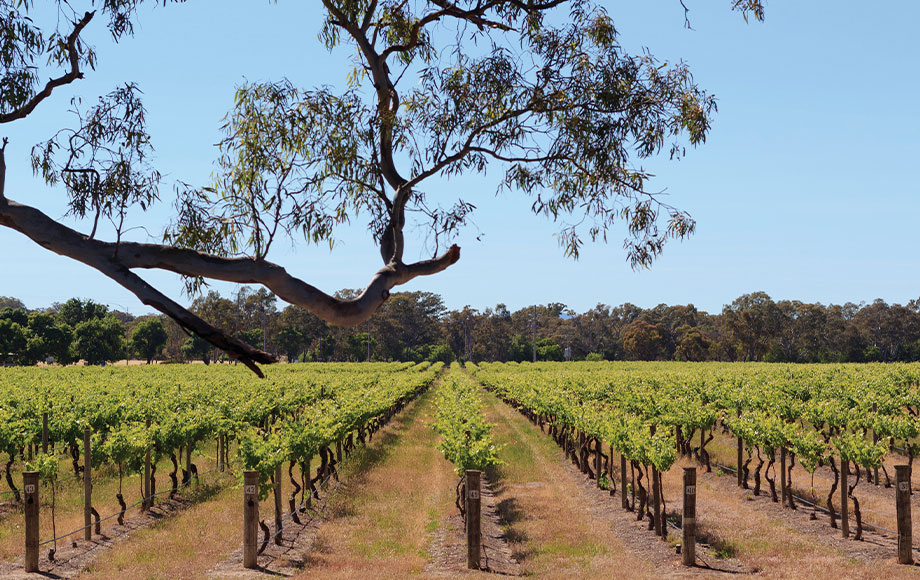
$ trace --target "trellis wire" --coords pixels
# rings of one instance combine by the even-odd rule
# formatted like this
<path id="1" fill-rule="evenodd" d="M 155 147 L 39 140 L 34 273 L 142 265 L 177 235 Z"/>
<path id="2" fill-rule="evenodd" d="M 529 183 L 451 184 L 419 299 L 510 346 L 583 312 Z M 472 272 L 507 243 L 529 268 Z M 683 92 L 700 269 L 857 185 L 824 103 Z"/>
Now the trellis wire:
<path id="1" fill-rule="evenodd" d="M 826 514 L 831 513 L 828 509 L 812 502 L 795 494 L 790 494 L 798 501 L 821 511 Z M 897 536 L 898 535 L 897 531 L 892 530 L 866 522 L 861 522 L 862 527 L 871 529 L 876 531 L 883 532 Z M 725 471 L 730 471 L 736 473 L 737 469 L 732 467 L 720 464 L 716 462 L 712 462 L 713 465 Z M 848 514 L 848 519 L 855 522 L 856 521 L 854 516 Z M 914 546 L 913 550 L 920 552 L 920 548 Z"/>
<path id="2" fill-rule="evenodd" d="M 100 519 L 96 522 L 92 522 L 88 525 L 83 526 L 70 532 L 39 543 L 39 547 L 51 543 L 66 538 L 74 534 L 84 531 L 87 527 L 92 527 L 103 522 L 116 517 L 122 513 L 121 509 L 120 511 Z M 131 509 L 143 503 L 147 500 L 152 499 L 160 495 L 173 492 L 174 488 L 171 488 L 155 493 L 148 497 L 145 497 L 138 501 L 126 507 L 123 511 Z M 188 482 L 184 482 L 178 485 L 175 490 L 189 486 L 192 482 L 191 477 Z M 211 469 L 198 474 L 199 477 L 216 471 L 216 469 Z"/>

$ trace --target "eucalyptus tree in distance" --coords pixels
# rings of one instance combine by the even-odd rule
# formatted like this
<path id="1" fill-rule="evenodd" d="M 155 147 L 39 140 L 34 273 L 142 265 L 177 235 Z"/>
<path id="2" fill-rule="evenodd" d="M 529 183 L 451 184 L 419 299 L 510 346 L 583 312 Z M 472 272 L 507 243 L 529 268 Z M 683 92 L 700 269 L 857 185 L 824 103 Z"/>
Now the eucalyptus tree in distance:
<path id="1" fill-rule="evenodd" d="M 683 238 L 694 231 L 694 220 L 647 189 L 648 175 L 635 162 L 667 150 L 673 158 L 706 139 L 715 100 L 695 84 L 686 66 L 662 64 L 649 54 L 630 55 L 619 46 L 613 22 L 605 9 L 588 0 L 324 0 L 320 39 L 329 51 L 342 44 L 354 50 L 356 67 L 347 74 L 347 88 L 302 89 L 287 81 L 242 84 L 226 123 L 214 182 L 202 187 L 179 186 L 175 217 L 158 245 L 122 239 L 130 224 L 129 210 L 144 211 L 158 200 L 162 176 L 150 163 L 151 144 L 138 88 L 128 80 L 78 115 L 74 123 L 33 148 L 33 170 L 49 184 L 64 186 L 71 216 L 86 221 L 89 233 L 80 232 L 13 199 L 3 186 L 6 168 L 0 148 L 0 224 L 18 231 L 49 250 L 90 265 L 132 292 L 141 300 L 260 373 L 256 363 L 273 363 L 274 357 L 205 322 L 143 280 L 134 270 L 161 269 L 185 275 L 189 290 L 197 290 L 206 279 L 264 285 L 280 299 L 302 307 L 334 325 L 358 325 L 377 310 L 397 285 L 445 270 L 460 259 L 460 248 L 449 243 L 475 209 L 469 201 L 434 199 L 431 181 L 498 168 L 505 174 L 500 187 L 527 195 L 534 213 L 556 220 L 565 255 L 577 257 L 584 239 L 605 240 L 614 224 L 624 224 L 626 253 L 633 266 L 649 265 L 669 238 Z M 141 0 L 55 1 L 58 17 L 41 27 L 30 0 L 0 0 L 0 87 L 0 125 L 41 113 L 49 96 L 82 78 L 86 69 L 104 64 L 80 36 L 98 17 L 78 7 L 97 7 L 116 41 L 131 33 Z M 357 216 L 367 218 L 383 264 L 359 295 L 348 300 L 327 294 L 266 259 L 272 245 L 286 235 L 314 243 L 333 241 L 337 226 Z M 418 219 L 434 239 L 432 259 L 405 263 L 407 215 Z M 761 0 L 729 0 L 732 9 L 762 19 Z M 115 230 L 115 240 L 97 240 L 98 225 L 109 222 Z M 42 84 L 45 62 L 61 71 Z"/>

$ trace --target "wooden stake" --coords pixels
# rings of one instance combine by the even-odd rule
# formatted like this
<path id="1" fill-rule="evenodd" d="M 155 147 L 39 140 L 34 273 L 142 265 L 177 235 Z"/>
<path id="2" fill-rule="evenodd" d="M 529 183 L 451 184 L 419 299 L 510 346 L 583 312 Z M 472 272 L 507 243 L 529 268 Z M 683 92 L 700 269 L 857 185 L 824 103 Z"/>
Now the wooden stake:
<path id="1" fill-rule="evenodd" d="M 282 541 L 282 534 L 277 532 L 283 527 L 282 516 L 282 469 L 279 464 L 276 468 L 274 476 L 275 481 L 274 492 L 274 504 L 275 530 L 276 534 L 273 542 L 277 545 L 281 545 Z"/>
<path id="2" fill-rule="evenodd" d="M 841 523 L 842 538 L 848 538 L 849 534 L 848 505 L 848 482 L 849 462 L 841 457 L 841 493 L 840 497 L 841 507 L 840 511 Z"/>
<path id="3" fill-rule="evenodd" d="M 608 469 L 609 493 L 612 497 L 614 494 L 615 484 L 614 479 L 613 468 L 614 448 L 612 444 L 609 447 L 609 454 L 607 464 Z"/>
<path id="4" fill-rule="evenodd" d="M 652 502 L 654 522 L 653 523 L 656 537 L 661 535 L 661 491 L 659 485 L 658 471 L 654 465 L 652 467 Z"/>
<path id="5" fill-rule="evenodd" d="M 42 416 L 42 450 L 43 454 L 48 454 L 48 413 L 43 411 Z"/>
<path id="6" fill-rule="evenodd" d="M 737 439 L 737 486 L 742 488 L 743 484 L 743 470 L 742 466 L 743 462 L 743 452 L 744 446 L 743 441 L 739 436 Z M 783 449 L 783 454 L 785 451 Z"/>
<path id="7" fill-rule="evenodd" d="M 26 572 L 38 572 L 39 548 L 39 473 L 35 471 L 23 472 L 24 496 L 25 534 L 25 556 L 24 567 Z"/>
<path id="8" fill-rule="evenodd" d="M 681 554 L 683 566 L 695 566 L 696 530 L 696 467 L 685 467 L 683 470 L 683 501 Z"/>
<path id="9" fill-rule="evenodd" d="M 145 500 L 142 502 L 142 510 L 146 511 L 152 508 L 153 498 L 150 497 L 152 492 L 151 479 L 151 451 L 148 445 L 145 454 L 143 490 Z M 146 428 L 148 432 L 150 431 L 151 421 L 148 417 L 146 421 Z"/>
<path id="10" fill-rule="evenodd" d="M 780 451 L 780 463 L 781 505 L 786 508 L 787 502 L 787 492 L 786 455 L 786 450 L 783 446 Z"/>
<path id="11" fill-rule="evenodd" d="M 188 486 L 191 487 L 192 471 L 191 466 L 192 464 L 191 459 L 192 449 L 195 443 L 190 442 L 186 447 L 186 469 L 188 473 Z"/>
<path id="12" fill-rule="evenodd" d="M 875 466 L 874 471 L 874 477 L 873 482 L 877 488 L 879 485 L 879 468 Z M 879 438 L 874 428 L 873 430 L 873 436 L 872 438 L 873 444 L 878 444 Z M 877 413 L 877 403 L 873 403 L 873 414 Z"/>
<path id="13" fill-rule="evenodd" d="M 466 470 L 466 496 L 465 500 L 466 506 L 467 560 L 467 568 L 476 570 L 480 569 L 481 541 L 481 500 L 480 495 L 481 487 L 480 482 L 481 472 L 476 470 Z"/>
<path id="14" fill-rule="evenodd" d="M 601 486 L 602 458 L 602 445 L 599 439 L 595 438 L 596 449 L 595 458 L 595 474 L 596 484 L 599 489 Z"/>
<path id="15" fill-rule="evenodd" d="M 896 465 L 895 470 L 896 474 L 896 501 L 898 536 L 898 563 L 903 564 L 912 564 L 912 528 L 910 494 L 910 471 L 908 465 Z"/>
<path id="16" fill-rule="evenodd" d="M 92 517 L 91 511 L 92 507 L 91 452 L 91 432 L 89 428 L 85 428 L 84 433 L 84 471 L 83 475 L 84 485 L 84 539 L 89 542 L 92 537 L 91 519 Z"/>
<path id="17" fill-rule="evenodd" d="M 629 505 L 628 500 L 626 493 L 627 489 L 627 465 L 625 456 L 621 454 L 620 457 L 621 485 L 621 505 L 623 509 L 628 509 Z"/>
<path id="18" fill-rule="evenodd" d="M 259 500 L 259 471 L 244 471 L 244 507 L 243 530 L 243 567 L 249 569 L 257 568 L 258 544 Z"/>

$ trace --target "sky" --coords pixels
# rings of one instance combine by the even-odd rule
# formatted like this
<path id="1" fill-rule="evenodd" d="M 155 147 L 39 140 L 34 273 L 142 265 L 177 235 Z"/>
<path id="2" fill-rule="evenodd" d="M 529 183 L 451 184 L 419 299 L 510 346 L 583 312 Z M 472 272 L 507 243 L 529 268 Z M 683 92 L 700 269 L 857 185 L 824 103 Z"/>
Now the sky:
<path id="1" fill-rule="evenodd" d="M 448 308 L 487 308 L 503 302 L 512 310 L 535 303 L 561 302 L 580 312 L 600 304 L 691 304 L 712 313 L 742 294 L 762 290 L 774 298 L 830 303 L 884 300 L 903 304 L 920 295 L 917 243 L 920 188 L 915 175 L 920 144 L 916 33 L 920 3 L 894 0 L 884 3 L 826 0 L 768 2 L 765 23 L 746 23 L 727 0 L 687 0 L 692 29 L 684 28 L 684 13 L 678 0 L 645 0 L 641 2 L 605 2 L 625 48 L 635 54 L 646 48 L 660 60 L 687 62 L 698 84 L 717 97 L 719 110 L 706 143 L 674 163 L 663 156 L 642 163 L 656 175 L 650 188 L 668 191 L 668 202 L 693 215 L 698 231 L 687 240 L 670 242 L 650 270 L 631 270 L 617 231 L 608 244 L 586 245 L 579 260 L 566 259 L 554 236 L 555 225 L 529 212 L 531 201 L 520 195 L 494 193 L 499 174 L 445 181 L 429 190 L 447 205 L 460 195 L 478 206 L 471 225 L 459 237 L 463 258 L 445 272 L 396 288 L 439 293 Z M 29 149 L 69 123 L 70 98 L 80 96 L 88 103 L 126 81 L 135 81 L 143 91 L 158 167 L 165 177 L 161 204 L 137 220 L 151 237 L 136 231 L 137 239 L 157 242 L 171 214 L 173 181 L 206 185 L 213 169 L 221 119 L 231 107 L 235 87 L 245 81 L 290 79 L 301 87 L 343 86 L 350 55 L 348 48 L 328 54 L 316 38 L 322 21 L 317 2 L 200 0 L 186 4 L 143 8 L 135 36 L 113 45 L 100 17 L 85 31 L 98 53 L 97 67 L 85 79 L 55 92 L 30 119 L 0 126 L 0 135 L 11 139 L 7 151 L 7 198 L 34 205 L 56 218 L 65 214 L 64 195 L 31 175 Z M 124 289 L 92 269 L 44 250 L 16 232 L 0 227 L 0 296 L 15 296 L 34 309 L 78 295 L 136 315 L 152 311 Z M 300 244 L 277 249 L 270 258 L 324 291 L 363 287 L 380 266 L 380 257 L 360 219 L 342 233 L 336 248 Z M 143 277 L 181 303 L 190 303 L 178 278 L 168 273 L 141 271 Z M 407 258 L 429 258 L 421 233 L 408 231 Z M 217 282 L 212 287 L 226 295 L 238 286 Z M 83 232 L 90 227 L 67 220 Z"/>

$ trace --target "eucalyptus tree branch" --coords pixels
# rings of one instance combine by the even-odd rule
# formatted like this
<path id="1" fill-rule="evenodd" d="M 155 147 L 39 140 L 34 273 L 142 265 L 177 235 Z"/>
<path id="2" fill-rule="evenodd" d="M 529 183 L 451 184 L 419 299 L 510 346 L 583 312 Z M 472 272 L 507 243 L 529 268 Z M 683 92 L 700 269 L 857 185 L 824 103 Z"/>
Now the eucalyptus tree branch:
<path id="1" fill-rule="evenodd" d="M 8 138 L 4 137 L 2 141 L 2 146 L 0 146 L 0 201 L 5 200 L 5 183 L 6 171 L 5 150 L 8 143 Z"/>
<path id="2" fill-rule="evenodd" d="M 76 45 L 80 34 L 93 18 L 95 11 L 85 13 L 81 20 L 76 23 L 74 29 L 67 38 L 65 45 L 71 70 L 61 76 L 49 80 L 43 89 L 34 95 L 30 100 L 20 107 L 7 113 L 0 115 L 0 125 L 25 118 L 34 111 L 39 104 L 50 96 L 55 88 L 68 84 L 83 78 L 83 74 L 80 70 L 79 63 L 79 52 Z"/>
<path id="3" fill-rule="evenodd" d="M 440 257 L 412 264 L 390 264 L 377 272 L 360 295 L 350 300 L 335 298 L 291 275 L 281 266 L 258 258 L 228 258 L 172 246 L 131 242 L 110 243 L 92 239 L 57 222 L 33 207 L 2 199 L 0 203 L 0 224 L 20 232 L 48 250 L 81 262 L 101 272 L 133 293 L 144 303 L 171 317 L 184 328 L 201 336 L 212 344 L 224 350 L 257 372 L 256 363 L 269 363 L 275 361 L 271 355 L 238 341 L 203 321 L 153 288 L 130 270 L 135 269 L 160 269 L 188 276 L 195 276 L 245 284 L 254 283 L 264 285 L 281 299 L 309 310 L 327 322 L 347 326 L 356 326 L 372 315 L 389 296 L 391 289 L 415 278 L 440 272 L 459 261 L 460 248 L 454 245 Z"/>

